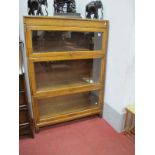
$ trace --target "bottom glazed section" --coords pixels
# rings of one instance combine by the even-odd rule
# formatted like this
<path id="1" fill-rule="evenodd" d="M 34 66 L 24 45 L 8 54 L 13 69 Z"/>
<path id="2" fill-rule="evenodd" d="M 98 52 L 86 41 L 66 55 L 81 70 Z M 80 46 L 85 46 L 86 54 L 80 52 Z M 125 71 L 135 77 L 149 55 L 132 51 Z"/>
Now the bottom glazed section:
<path id="1" fill-rule="evenodd" d="M 98 108 L 94 108 L 92 109 L 88 109 L 83 111 L 79 111 L 68 114 L 66 114 L 62 115 L 49 118 L 44 119 L 40 119 L 40 121 L 36 124 L 36 128 L 39 130 L 40 127 L 42 127 L 56 124 L 61 123 L 68 121 L 69 121 L 82 118 L 94 115 L 99 115 L 99 117 L 102 112 L 102 110 Z"/>
<path id="2" fill-rule="evenodd" d="M 99 91 L 90 91 L 88 92 L 78 93 L 69 95 L 53 97 L 44 99 L 40 99 L 36 100 L 39 110 L 39 119 L 45 119 L 61 115 L 68 114 L 89 109 L 96 108 L 98 107 L 99 95 Z"/>

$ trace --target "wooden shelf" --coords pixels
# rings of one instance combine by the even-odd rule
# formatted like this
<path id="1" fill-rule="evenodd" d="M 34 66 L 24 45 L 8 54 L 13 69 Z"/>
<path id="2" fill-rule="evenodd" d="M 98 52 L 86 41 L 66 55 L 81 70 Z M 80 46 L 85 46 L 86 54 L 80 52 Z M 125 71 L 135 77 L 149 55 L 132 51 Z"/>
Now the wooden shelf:
<path id="1" fill-rule="evenodd" d="M 30 123 L 23 123 L 19 125 L 19 128 L 20 138 L 25 136 L 30 135 L 34 138 L 34 135 L 32 134 L 31 127 Z"/>
<path id="2" fill-rule="evenodd" d="M 52 97 L 62 95 L 74 94 L 75 93 L 84 92 L 94 90 L 100 90 L 102 88 L 100 84 L 100 83 L 91 84 L 85 83 L 69 83 L 71 84 L 67 83 L 69 84 L 66 83 L 65 85 L 59 85 L 59 87 L 56 87 L 52 89 L 50 86 L 48 89 L 48 87 L 45 89 L 38 89 L 36 93 L 35 92 L 34 97 L 38 99 L 39 98 Z"/>
<path id="3" fill-rule="evenodd" d="M 19 109 L 20 111 L 24 110 L 28 110 L 27 107 L 27 105 L 19 105 Z"/>
<path id="4" fill-rule="evenodd" d="M 54 125 L 55 124 L 64 122 L 69 121 L 76 119 L 85 117 L 93 115 L 97 115 L 101 113 L 102 110 L 98 108 L 93 108 L 89 109 L 86 109 L 81 111 L 77 111 L 66 114 L 60 115 L 54 117 L 50 117 L 45 119 L 40 119 L 38 123 L 36 124 L 37 128 L 46 126 L 50 125 Z"/>
<path id="5" fill-rule="evenodd" d="M 82 110 L 90 109 L 94 108 L 98 106 L 98 97 L 94 94 L 96 93 L 90 92 L 84 92 L 86 93 L 81 93 L 69 95 L 56 97 L 39 100 L 37 102 L 39 108 L 40 118 L 41 119 L 43 120 L 44 119 L 57 116 L 60 115 L 67 114 L 79 111 L 84 111 Z"/>
<path id="6" fill-rule="evenodd" d="M 80 19 L 76 20 L 74 19 L 42 17 L 24 17 L 26 49 L 28 64 L 28 68 L 31 92 L 32 100 L 32 104 L 36 131 L 39 131 L 39 128 L 45 126 L 58 123 L 96 114 L 101 114 L 102 111 L 104 92 L 105 66 L 106 56 L 108 25 L 108 21 L 102 20 L 86 20 Z"/>
<path id="7" fill-rule="evenodd" d="M 101 63 L 100 59 L 90 59 L 86 60 L 72 60 L 58 61 L 42 62 L 38 62 L 34 64 L 35 74 L 36 86 L 36 90 L 39 91 L 45 91 L 55 89 L 59 89 L 67 87 L 73 87 L 82 86 L 94 83 L 94 84 L 100 81 L 100 73 Z"/>
<path id="8" fill-rule="evenodd" d="M 89 81 L 92 81 L 88 79 L 88 81 L 81 79 L 75 79 L 77 80 L 74 79 L 72 80 L 68 80 L 56 83 L 52 82 L 54 83 L 48 83 L 48 86 L 46 83 L 46 86 L 41 88 L 42 89 L 37 89 L 37 91 L 42 91 L 45 90 L 43 91 L 51 90 L 64 89 L 65 88 L 76 87 L 80 86 L 80 87 L 91 84 Z"/>
<path id="9" fill-rule="evenodd" d="M 20 128 L 24 128 L 30 125 L 30 123 L 28 122 L 24 123 L 19 124 L 19 126 Z"/>
<path id="10" fill-rule="evenodd" d="M 81 87 L 87 85 L 92 84 L 88 81 L 92 81 L 89 79 L 87 81 L 79 78 L 80 79 L 63 80 L 65 81 L 55 82 L 53 80 L 53 83 L 48 81 L 44 81 L 44 85 L 43 83 L 41 87 L 41 84 L 37 90 L 38 91 L 44 91 L 61 89 L 68 87 L 66 88 L 70 87 L 74 87 L 81 86 Z"/>
<path id="11" fill-rule="evenodd" d="M 20 90 L 19 92 L 20 94 L 24 93 L 24 90 Z"/>
<path id="12" fill-rule="evenodd" d="M 65 52 L 66 51 L 60 52 L 52 52 L 48 51 L 50 52 L 40 53 L 34 53 L 29 56 L 29 60 L 30 60 L 34 62 L 46 61 L 57 60 L 70 60 L 87 59 L 100 58 L 104 58 L 105 54 L 105 52 L 101 50 L 99 51 L 95 50 L 96 51 L 79 51 L 73 52 L 75 51 Z"/>
<path id="13" fill-rule="evenodd" d="M 32 135 L 33 138 L 34 136 L 34 134 L 32 126 L 33 126 L 33 120 L 31 119 L 29 110 L 27 96 L 26 91 L 24 74 L 20 74 L 22 75 L 19 75 L 19 135 L 20 137 L 24 135 Z"/>

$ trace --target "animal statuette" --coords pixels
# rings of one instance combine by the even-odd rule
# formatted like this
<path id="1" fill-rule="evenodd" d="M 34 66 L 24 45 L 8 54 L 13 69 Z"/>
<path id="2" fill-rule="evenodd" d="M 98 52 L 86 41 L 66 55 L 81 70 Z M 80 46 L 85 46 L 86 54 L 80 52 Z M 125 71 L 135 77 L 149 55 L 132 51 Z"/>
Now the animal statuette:
<path id="1" fill-rule="evenodd" d="M 54 12 L 57 13 L 75 13 L 76 11 L 76 7 L 75 0 L 54 0 L 54 6 L 53 4 L 54 8 Z"/>
<path id="2" fill-rule="evenodd" d="M 44 15 L 43 11 L 42 7 L 43 9 L 43 5 L 45 8 L 46 15 L 48 15 L 47 6 L 48 8 L 47 0 L 28 0 L 28 15 L 39 15 L 43 16 Z"/>
<path id="3" fill-rule="evenodd" d="M 99 17 L 98 10 L 101 9 L 101 19 L 103 19 L 103 6 L 101 1 L 93 1 L 89 3 L 86 5 L 86 18 L 91 18 L 91 15 L 94 15 L 93 18 L 98 19 Z"/>

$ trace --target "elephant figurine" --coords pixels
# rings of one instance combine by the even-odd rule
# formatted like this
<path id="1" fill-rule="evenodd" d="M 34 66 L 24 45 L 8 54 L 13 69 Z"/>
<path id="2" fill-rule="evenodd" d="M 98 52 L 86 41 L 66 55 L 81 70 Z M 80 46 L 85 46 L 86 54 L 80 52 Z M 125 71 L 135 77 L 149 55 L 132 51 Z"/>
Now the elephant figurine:
<path id="1" fill-rule="evenodd" d="M 47 14 L 45 15 L 48 15 L 47 8 L 48 7 L 47 0 L 28 0 L 28 15 L 40 15 L 43 16 L 44 15 L 42 9 L 42 5 L 46 6 L 45 7 L 45 10 Z M 37 11 L 36 14 L 35 13 L 35 11 Z"/>
<path id="2" fill-rule="evenodd" d="M 86 18 L 91 18 L 91 14 L 92 16 L 94 13 L 94 18 L 97 19 L 99 18 L 98 11 L 98 9 L 101 9 L 102 18 L 101 16 L 102 20 L 103 18 L 103 6 L 101 1 L 99 0 L 95 1 L 93 1 L 87 4 L 86 7 L 86 11 L 87 15 L 86 13 Z"/>
<path id="3" fill-rule="evenodd" d="M 53 3 L 54 8 L 54 12 L 57 13 L 74 13 L 76 12 L 76 7 L 75 0 L 54 0 L 54 5 Z M 65 9 L 65 3 L 67 5 L 66 12 L 65 12 L 64 7 Z"/>

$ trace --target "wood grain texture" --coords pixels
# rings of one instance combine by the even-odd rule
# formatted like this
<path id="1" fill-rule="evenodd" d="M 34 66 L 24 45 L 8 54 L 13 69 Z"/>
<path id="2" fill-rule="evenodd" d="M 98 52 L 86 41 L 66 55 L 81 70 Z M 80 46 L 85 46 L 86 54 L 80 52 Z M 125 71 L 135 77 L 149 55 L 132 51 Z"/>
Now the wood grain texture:
<path id="1" fill-rule="evenodd" d="M 105 54 L 103 52 L 93 51 L 92 52 L 88 51 L 81 51 L 83 52 L 79 51 L 74 52 L 68 51 L 70 52 L 55 52 L 39 53 L 31 54 L 29 58 L 31 60 L 34 62 L 48 61 L 53 60 L 72 60 L 83 59 L 98 58 L 103 58 Z"/>
<path id="2" fill-rule="evenodd" d="M 60 96 L 53 97 L 42 99 L 36 99 L 39 108 L 40 114 L 40 119 L 44 119 L 48 118 L 65 114 L 73 113 L 78 111 L 82 111 L 88 109 L 95 108 L 95 107 L 97 108 L 98 97 L 96 96 L 95 95 L 93 91 L 89 92 L 86 92 L 73 94 Z"/>
<path id="3" fill-rule="evenodd" d="M 81 111 L 68 114 L 66 114 L 54 117 L 43 119 L 41 119 L 39 123 L 38 122 L 37 127 L 43 127 L 49 125 L 53 125 L 55 124 L 64 122 L 80 118 L 93 115 L 98 114 L 102 111 L 101 110 L 97 108 L 92 108 L 94 109 L 89 109 Z"/>
<path id="4" fill-rule="evenodd" d="M 106 66 L 106 54 L 108 38 L 108 20 L 102 20 L 80 19 L 65 18 L 51 17 L 24 17 L 25 34 L 26 46 L 28 69 L 30 84 L 32 99 L 33 110 L 35 121 L 35 127 L 38 132 L 39 128 L 44 126 L 58 123 L 75 119 L 91 115 L 98 114 L 102 113 L 103 102 L 104 96 L 105 70 Z M 51 87 L 49 82 L 49 86 L 43 87 L 38 88 L 36 84 L 38 76 L 35 72 L 36 72 L 35 63 L 38 62 L 59 61 L 70 60 L 74 61 L 79 60 L 94 59 L 97 58 L 101 60 L 100 73 L 100 80 L 95 83 L 84 83 L 77 80 L 75 83 L 71 81 L 66 85 L 62 83 L 61 85 L 55 87 Z M 102 50 L 95 50 L 91 51 L 86 49 L 83 51 L 63 51 L 59 52 L 55 51 L 49 51 L 33 52 L 32 43 L 32 30 L 50 30 L 55 31 L 57 30 L 62 31 L 95 32 L 103 32 L 102 39 Z M 65 102 L 59 105 L 65 105 L 61 107 L 62 111 L 58 112 L 57 110 L 59 106 L 58 102 L 56 101 L 48 105 L 47 108 L 44 108 L 44 103 L 41 103 L 39 107 L 38 100 L 46 99 L 50 97 L 55 98 L 64 95 L 68 95 L 72 96 L 74 94 L 89 92 L 94 90 L 98 90 L 99 94 L 98 99 L 98 105 L 91 105 L 89 102 L 87 97 L 85 95 L 85 99 L 80 101 L 74 106 L 68 102 L 69 106 L 66 105 Z M 82 67 L 81 69 L 75 68 L 77 71 L 75 75 L 85 74 L 90 75 L 92 74 L 92 70 L 90 70 L 88 66 Z M 54 110 L 53 115 L 46 115 L 46 111 L 45 109 L 49 110 L 48 108 L 53 106 L 55 106 L 50 111 Z M 55 77 L 51 75 L 51 78 L 56 80 L 56 77 L 61 77 L 58 73 Z M 67 77 L 66 73 L 62 71 L 62 76 Z M 45 111 L 45 115 L 42 115 L 42 110 Z M 78 100 L 73 97 L 73 101 Z"/>
<path id="5" fill-rule="evenodd" d="M 100 20 L 84 19 L 70 18 L 54 17 L 33 17 L 25 16 L 24 19 L 24 24 L 28 26 L 47 26 L 60 27 L 58 26 L 64 27 L 68 27 L 69 30 L 69 27 L 73 27 L 86 28 L 107 28 L 108 24 L 108 20 Z"/>
<path id="6" fill-rule="evenodd" d="M 30 115 L 30 111 L 28 103 L 27 93 L 26 90 L 26 86 L 24 74 L 20 74 L 19 77 L 19 133 L 20 137 L 23 136 L 27 135 L 31 135 L 34 139 L 34 127 L 33 129 L 34 123 L 33 125 L 33 120 Z"/>
<path id="7" fill-rule="evenodd" d="M 63 95 L 67 95 L 76 93 L 85 92 L 93 90 L 100 90 L 101 88 L 100 84 L 99 83 L 97 84 L 89 84 L 81 86 L 77 84 L 77 86 L 67 86 L 55 89 L 42 90 L 38 90 L 34 95 L 34 97 L 38 99 L 43 98 L 58 96 Z"/>
<path id="8" fill-rule="evenodd" d="M 34 26 L 27 26 L 27 29 L 30 31 L 36 30 L 34 31 L 38 30 L 36 31 L 40 30 L 53 31 L 69 31 L 80 32 L 78 31 L 83 32 L 104 32 L 105 29 L 103 28 L 99 28 L 95 27 L 97 28 L 93 27 L 92 28 L 90 27 L 78 27 L 77 29 L 77 24 L 75 27 L 69 26 L 71 27 L 63 26 L 51 26 L 53 27 L 49 26 L 36 26 L 32 25 Z"/>
<path id="9" fill-rule="evenodd" d="M 109 25 L 107 24 L 107 27 L 105 31 L 104 30 L 104 34 L 102 38 L 102 50 L 104 54 L 104 56 L 101 61 L 101 75 L 100 73 L 101 77 L 102 89 L 100 92 L 99 103 L 100 110 L 101 108 L 103 111 L 104 100 L 105 85 L 105 81 L 106 69 L 106 61 L 107 51 L 108 37 L 108 31 L 109 27 L 108 27 Z"/>

